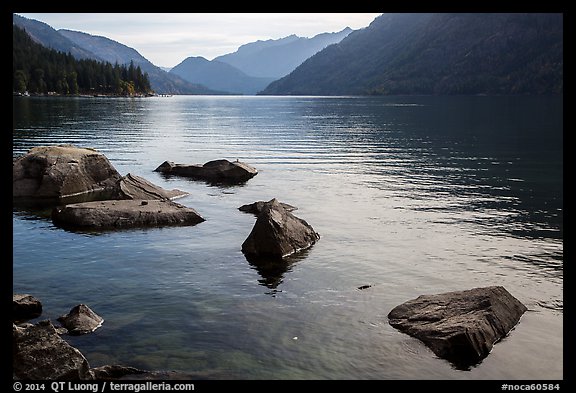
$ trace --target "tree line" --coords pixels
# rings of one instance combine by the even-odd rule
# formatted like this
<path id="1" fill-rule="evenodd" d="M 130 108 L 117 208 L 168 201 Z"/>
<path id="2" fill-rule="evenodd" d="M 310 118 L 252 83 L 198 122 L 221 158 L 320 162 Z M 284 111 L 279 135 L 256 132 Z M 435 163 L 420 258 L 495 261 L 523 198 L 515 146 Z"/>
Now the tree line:
<path id="1" fill-rule="evenodd" d="M 141 68 L 132 62 L 128 66 L 87 59 L 76 60 L 70 53 L 63 53 L 43 46 L 33 41 L 24 29 L 13 25 L 13 91 L 18 93 L 74 95 L 81 94 L 100 94 L 126 96 L 143 95 L 152 93 L 148 74 L 142 72 Z"/>

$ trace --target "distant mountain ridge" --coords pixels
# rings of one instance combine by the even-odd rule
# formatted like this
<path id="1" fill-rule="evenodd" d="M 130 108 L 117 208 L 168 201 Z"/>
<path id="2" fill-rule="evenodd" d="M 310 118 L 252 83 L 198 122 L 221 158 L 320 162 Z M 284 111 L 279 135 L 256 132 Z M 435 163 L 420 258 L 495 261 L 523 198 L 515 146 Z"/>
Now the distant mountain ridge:
<path id="1" fill-rule="evenodd" d="M 261 40 L 240 46 L 236 52 L 216 57 L 214 60 L 229 64 L 237 68 L 250 76 L 277 79 L 287 75 L 308 58 L 328 46 L 339 42 L 347 36 L 353 31 L 351 28 L 347 27 L 339 32 L 331 33 L 321 33 L 311 38 L 299 37 L 294 34 L 277 40 Z"/>
<path id="2" fill-rule="evenodd" d="M 46 47 L 66 53 L 70 52 L 74 57 L 92 59 L 100 61 L 107 61 L 111 63 L 128 64 L 133 61 L 135 66 L 140 66 L 143 72 L 147 71 L 152 89 L 158 94 L 219 94 L 220 92 L 215 91 L 198 84 L 191 83 L 174 74 L 170 74 L 151 63 L 134 49 L 105 37 L 95 36 L 85 33 L 62 29 L 57 31 L 45 23 L 13 14 L 13 24 L 22 28 L 37 42 Z"/>
<path id="3" fill-rule="evenodd" d="M 328 47 L 311 57 L 287 76 L 270 84 L 261 94 L 298 95 L 355 95 L 378 94 L 561 94 L 563 90 L 563 14 L 451 14 L 435 14 L 384 14 L 375 19 L 368 27 L 351 33 L 339 43 Z"/>
<path id="4" fill-rule="evenodd" d="M 177 75 L 190 82 L 201 84 L 213 90 L 224 91 L 235 94 L 242 94 L 253 95 L 262 90 L 275 79 L 271 78 L 263 78 L 249 76 L 238 69 L 226 63 L 214 60 L 210 61 L 202 57 L 189 57 L 171 69 L 169 73 Z"/>
<path id="5" fill-rule="evenodd" d="M 25 30 L 33 40 L 41 44 L 46 47 L 62 52 L 66 53 L 70 52 L 76 59 L 92 59 L 101 61 L 103 60 L 90 51 L 87 50 L 77 45 L 59 33 L 46 23 L 31 19 L 25 18 L 16 14 L 13 14 L 13 24 Z"/>

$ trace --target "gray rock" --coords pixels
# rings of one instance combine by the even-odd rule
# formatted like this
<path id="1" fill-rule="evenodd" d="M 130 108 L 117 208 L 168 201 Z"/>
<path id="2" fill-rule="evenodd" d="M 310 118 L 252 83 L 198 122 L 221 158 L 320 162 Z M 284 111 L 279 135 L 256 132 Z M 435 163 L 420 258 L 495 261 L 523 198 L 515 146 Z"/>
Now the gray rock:
<path id="1" fill-rule="evenodd" d="M 70 345 L 58 335 L 52 323 L 47 320 L 30 327 L 13 331 L 13 354 L 12 358 L 14 379 L 31 380 L 77 380 L 90 378 L 88 361 L 79 350 Z"/>
<path id="2" fill-rule="evenodd" d="M 487 356 L 495 343 L 502 339 L 516 325 L 527 308 L 504 288 L 500 286 L 491 286 L 482 288 L 431 295 L 423 295 L 408 301 L 396 307 L 388 314 L 389 322 L 392 326 L 403 332 L 420 339 L 438 356 L 454 363 L 457 367 L 465 369 L 477 363 Z"/>
<path id="3" fill-rule="evenodd" d="M 132 367 L 120 365 L 106 365 L 90 369 L 88 361 L 78 349 L 72 346 L 59 336 L 57 330 L 49 320 L 44 320 L 35 325 L 19 326 L 13 325 L 13 376 L 15 380 L 114 380 L 137 375 L 153 373 Z"/>
<path id="4" fill-rule="evenodd" d="M 242 245 L 242 250 L 245 255 L 250 258 L 273 258 L 280 259 L 304 249 L 311 247 L 320 237 L 307 222 L 295 216 L 285 209 L 276 199 L 273 199 L 266 204 L 260 213 L 251 232 Z"/>
<path id="5" fill-rule="evenodd" d="M 167 190 L 160 187 L 139 176 L 137 176 L 129 173 L 118 181 L 118 199 L 128 199 L 149 200 L 158 199 L 156 200 L 173 199 L 189 195 L 186 192 L 175 189 L 171 190 Z"/>
<path id="6" fill-rule="evenodd" d="M 125 176 L 121 176 L 103 154 L 92 149 L 76 147 L 72 145 L 58 145 L 56 146 L 44 146 L 32 148 L 26 155 L 13 160 L 13 198 L 18 203 L 53 204 L 57 203 L 66 204 L 98 200 L 141 199 L 173 199 L 188 194 L 179 190 L 167 190 L 155 185 L 143 178 L 129 173 Z"/>
<path id="7" fill-rule="evenodd" d="M 238 208 L 241 211 L 257 215 L 261 212 L 266 204 L 270 203 L 271 202 L 262 201 L 258 201 L 253 203 L 243 205 Z M 297 207 L 291 206 L 291 205 L 280 202 L 280 203 L 284 209 L 290 212 L 297 210 Z"/>
<path id="8" fill-rule="evenodd" d="M 177 225 L 194 225 L 206 221 L 195 210 L 169 200 L 109 200 L 78 203 L 54 208 L 52 212 L 52 219 L 55 225 L 71 228 L 96 229 L 111 229 L 141 227 Z"/>
<path id="9" fill-rule="evenodd" d="M 13 302 L 12 317 L 12 321 L 16 322 L 20 322 L 25 321 L 39 317 L 42 313 L 42 305 L 40 301 L 31 295 L 25 294 L 13 294 Z"/>
<path id="10" fill-rule="evenodd" d="M 76 335 L 86 334 L 92 332 L 101 326 L 104 321 L 104 319 L 98 315 L 87 306 L 83 304 L 81 304 L 72 308 L 68 314 L 61 316 L 57 319 L 68 331 L 69 334 Z"/>
<path id="11" fill-rule="evenodd" d="M 106 194 L 113 191 L 121 176 L 103 154 L 91 149 L 77 147 L 69 145 L 34 147 L 25 155 L 13 161 L 13 198 L 37 200 L 59 200 L 63 198 L 93 193 L 100 194 Z"/>
<path id="12" fill-rule="evenodd" d="M 233 184 L 245 182 L 255 176 L 258 172 L 255 168 L 245 163 L 238 161 L 231 162 L 227 160 L 223 159 L 208 162 L 202 165 L 198 164 L 176 164 L 170 161 L 166 161 L 154 170 L 169 175 L 176 175 L 218 183 L 226 183 Z"/>

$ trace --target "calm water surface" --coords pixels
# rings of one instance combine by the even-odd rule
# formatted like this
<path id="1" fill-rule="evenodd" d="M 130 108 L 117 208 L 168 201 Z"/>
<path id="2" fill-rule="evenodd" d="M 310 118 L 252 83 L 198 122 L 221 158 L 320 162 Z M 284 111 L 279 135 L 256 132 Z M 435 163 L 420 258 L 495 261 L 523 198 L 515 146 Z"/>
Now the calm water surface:
<path id="1" fill-rule="evenodd" d="M 100 233 L 78 233 L 59 229 L 40 213 L 13 209 L 13 291 L 33 294 L 45 304 L 43 318 L 55 319 L 78 303 L 86 303 L 105 319 L 104 326 L 91 335 L 67 338 L 83 352 L 92 366 L 121 363 L 147 369 L 180 371 L 193 378 L 228 379 L 563 379 L 563 105 L 561 97 L 397 97 L 375 98 L 339 97 L 238 97 L 176 96 L 141 99 L 72 98 L 14 98 L 13 149 L 14 157 L 35 146 L 66 143 L 95 148 L 105 154 L 121 174 L 137 174 L 165 188 L 177 188 L 191 193 L 177 202 L 195 208 L 207 221 L 191 227 L 128 230 Z M 386 314 L 398 304 L 421 295 L 500 284 L 528 307 L 518 326 L 479 364 L 464 371 L 437 357 L 420 342 L 390 327 Z M 308 221 L 322 237 L 316 245 L 295 257 L 280 271 L 263 271 L 247 262 L 240 248 L 255 222 L 254 216 L 236 210 L 243 204 L 275 198 L 298 207 L 294 214 Z M 259 174 L 242 186 L 222 187 L 175 177 L 166 178 L 153 170 L 165 160 L 183 163 L 200 163 L 219 158 L 244 161 L 258 168 Z"/>

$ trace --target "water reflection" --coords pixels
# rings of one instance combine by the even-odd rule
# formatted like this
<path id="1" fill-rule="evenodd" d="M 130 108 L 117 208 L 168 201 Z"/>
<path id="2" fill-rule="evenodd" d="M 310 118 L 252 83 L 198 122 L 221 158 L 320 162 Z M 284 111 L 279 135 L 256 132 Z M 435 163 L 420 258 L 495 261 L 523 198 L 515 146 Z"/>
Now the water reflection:
<path id="1" fill-rule="evenodd" d="M 307 258 L 310 250 L 306 249 L 282 259 L 262 258 L 257 258 L 246 255 L 245 256 L 251 267 L 259 273 L 262 278 L 258 280 L 259 284 L 273 290 L 268 293 L 274 296 L 278 291 L 279 293 L 278 287 L 283 281 L 286 274 L 292 270 L 295 265 Z"/>

